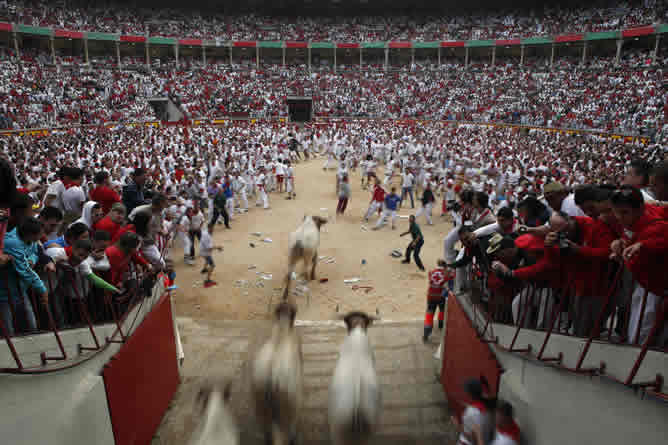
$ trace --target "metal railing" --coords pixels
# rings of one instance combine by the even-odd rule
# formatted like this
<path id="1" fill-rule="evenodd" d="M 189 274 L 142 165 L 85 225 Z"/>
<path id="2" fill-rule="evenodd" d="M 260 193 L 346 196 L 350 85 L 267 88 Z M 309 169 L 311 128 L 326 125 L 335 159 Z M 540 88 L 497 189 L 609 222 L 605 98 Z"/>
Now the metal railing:
<path id="1" fill-rule="evenodd" d="M 552 289 L 543 283 L 531 282 L 505 289 L 505 291 L 491 290 L 486 286 L 490 271 L 468 272 L 471 280 L 467 285 L 471 290 L 471 300 L 473 312 L 473 324 L 483 342 L 494 344 L 504 351 L 520 354 L 577 374 L 597 375 L 612 379 L 634 389 L 643 389 L 645 393 L 667 401 L 668 395 L 663 387 L 663 375 L 657 374 L 654 380 L 639 382 L 635 380 L 648 351 L 668 353 L 668 348 L 656 343 L 666 323 L 660 300 L 656 308 L 652 308 L 655 318 L 648 333 L 641 334 L 641 328 L 646 331 L 648 324 L 642 324 L 649 314 L 648 291 L 644 289 L 639 305 L 633 301 L 635 286 L 622 286 L 625 269 L 617 265 L 609 285 L 599 304 L 592 304 L 591 300 L 577 297 L 573 281 L 558 289 Z M 584 367 L 593 342 L 627 346 L 638 350 L 633 363 L 623 379 L 606 373 L 606 366 L 603 362 L 594 367 Z M 546 355 L 547 346 L 555 334 L 585 340 L 574 367 L 564 365 L 564 352 L 559 352 L 551 356 Z M 534 350 L 531 344 L 518 346 L 518 338 L 522 329 L 545 333 L 539 347 Z M 494 325 L 505 325 L 515 327 L 512 335 L 502 345 L 494 330 Z M 634 323 L 630 321 L 632 311 L 639 308 L 639 312 Z M 478 270 L 478 266 L 473 264 L 472 271 Z M 590 323 L 579 323 L 584 318 Z"/>
<path id="2" fill-rule="evenodd" d="M 0 270 L 0 282 L 7 294 L 7 303 L 0 302 L 0 310 L 5 311 L 6 317 L 0 312 L 0 334 L 5 341 L 15 363 L 14 367 L 0 368 L 0 373 L 42 373 L 68 368 L 87 360 L 113 343 L 125 343 L 129 334 L 129 328 L 123 328 L 125 322 L 134 309 L 140 307 L 152 292 L 155 280 L 160 278 L 156 273 L 145 274 L 131 262 L 123 284 L 124 289 L 118 294 L 96 288 L 75 268 L 66 263 L 57 263 L 55 272 L 43 270 L 40 274 L 48 290 L 48 301 L 41 301 L 32 289 L 26 290 L 22 289 L 18 275 L 10 263 Z M 49 333 L 54 336 L 58 351 L 57 355 L 49 355 L 44 351 L 40 353 L 41 365 L 29 367 L 22 358 L 14 343 L 22 337 L 30 336 Z M 77 344 L 78 357 L 69 357 L 61 335 L 64 331 L 84 328 L 88 333 L 88 344 Z M 114 324 L 113 335 L 99 339 L 96 327 Z M 162 259 L 168 246 L 168 240 L 159 236 L 157 241 Z M 61 362 L 55 366 L 48 366 L 50 362 Z"/>

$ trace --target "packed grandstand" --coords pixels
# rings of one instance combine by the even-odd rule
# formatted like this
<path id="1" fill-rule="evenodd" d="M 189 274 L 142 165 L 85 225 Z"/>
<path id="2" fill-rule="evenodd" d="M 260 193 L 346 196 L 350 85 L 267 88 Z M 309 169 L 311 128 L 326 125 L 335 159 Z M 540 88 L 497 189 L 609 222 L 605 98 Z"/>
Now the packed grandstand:
<path id="1" fill-rule="evenodd" d="M 513 10 L 485 16 L 427 17 L 419 20 L 403 17 L 329 18 L 276 18 L 253 16 L 200 15 L 181 11 L 130 11 L 114 6 L 103 9 L 80 7 L 58 8 L 43 2 L 3 2 L 0 6 L 0 60 L 0 128 L 13 129 L 45 126 L 154 120 L 158 118 L 145 98 L 166 95 L 177 97 L 187 118 L 196 119 L 230 116 L 287 117 L 286 95 L 313 96 L 315 116 L 402 118 L 508 123 L 561 128 L 601 130 L 621 134 L 663 137 L 665 123 L 666 39 L 660 40 L 666 10 L 650 2 L 584 10 L 545 9 L 540 15 Z M 444 46 L 454 38 L 457 46 Z M 434 49 L 428 42 L 442 43 Z"/>
<path id="2" fill-rule="evenodd" d="M 160 8 L 146 9 L 110 4 L 0 0 L 0 336 L 10 349 L 0 373 L 42 372 L 70 366 L 58 332 L 87 326 L 99 351 L 94 327 L 115 322 L 121 337 L 123 320 L 156 289 L 196 288 L 178 276 L 203 257 L 204 288 L 213 287 L 214 228 L 242 239 L 249 221 L 271 221 L 274 200 L 300 218 L 307 205 L 337 199 L 337 243 L 352 243 L 343 230 L 360 231 L 375 241 L 395 229 L 395 219 L 408 219 L 411 239 L 402 267 L 426 271 L 418 255 L 425 241 L 439 253 L 425 278 L 427 307 L 423 331 L 415 334 L 428 346 L 437 306 L 442 329 L 447 298 L 470 302 L 475 340 L 530 357 L 533 347 L 515 344 L 521 329 L 533 331 L 543 343 L 535 361 L 579 374 L 609 376 L 627 386 L 666 401 L 662 375 L 649 382 L 640 381 L 668 350 L 668 275 L 664 274 L 668 253 L 668 70 L 668 11 L 664 2 L 603 2 L 605 7 L 508 10 L 417 16 L 272 16 Z M 27 357 L 20 345 L 26 335 L 53 332 L 63 357 Z M 604 344 L 611 356 L 624 348 L 625 359 L 582 369 L 592 344 Z M 553 333 L 577 342 L 579 358 L 544 353 Z M 226 249 L 219 287 L 231 288 L 235 252 Z M 332 182 L 331 196 L 308 199 L 308 181 Z M 311 118 L 296 123 L 289 100 L 312 102 Z M 459 444 L 485 443 L 462 416 Z M 274 277 L 244 263 L 243 271 L 258 275 L 258 290 Z M 351 258 L 316 256 L 312 259 L 337 267 Z M 512 328 L 512 343 L 503 344 L 493 327 Z M 256 237 L 268 246 L 274 241 L 255 231 L 248 245 L 256 252 Z M 352 290 L 374 289 L 354 277 Z M 287 300 L 292 274 L 288 272 L 284 295 Z M 301 162 L 325 162 L 308 170 Z M 169 106 L 178 111 L 178 120 L 167 115 Z M 300 283 L 290 295 L 303 296 Z M 386 299 L 405 298 L 392 291 Z M 326 286 L 332 276 L 313 284 Z M 344 211 L 355 194 L 354 208 Z"/>

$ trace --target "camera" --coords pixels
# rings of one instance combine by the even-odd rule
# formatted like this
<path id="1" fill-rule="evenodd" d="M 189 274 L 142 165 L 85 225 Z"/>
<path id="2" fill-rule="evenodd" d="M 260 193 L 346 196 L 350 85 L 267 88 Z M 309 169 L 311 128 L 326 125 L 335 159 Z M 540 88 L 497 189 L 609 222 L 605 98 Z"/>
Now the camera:
<path id="1" fill-rule="evenodd" d="M 562 232 L 558 232 L 558 246 L 561 251 L 565 253 L 566 252 L 570 249 L 570 245 L 566 234 Z"/>

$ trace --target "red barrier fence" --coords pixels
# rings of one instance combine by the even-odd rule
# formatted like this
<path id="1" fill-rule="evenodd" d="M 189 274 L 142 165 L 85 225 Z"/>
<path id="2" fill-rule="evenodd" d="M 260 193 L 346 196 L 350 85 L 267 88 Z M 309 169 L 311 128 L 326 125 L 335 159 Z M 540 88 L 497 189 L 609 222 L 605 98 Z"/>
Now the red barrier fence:
<path id="1" fill-rule="evenodd" d="M 166 293 L 160 299 L 133 334 L 104 368 L 103 375 L 116 445 L 150 445 L 153 436 L 179 384 L 179 378 L 170 297 Z"/>
<path id="2" fill-rule="evenodd" d="M 481 339 L 458 299 L 454 296 L 448 299 L 446 330 L 442 353 L 443 361 L 441 376 L 441 382 L 448 398 L 449 405 L 459 417 L 468 399 L 463 387 L 467 379 L 485 377 L 490 386 L 489 390 L 491 394 L 496 394 L 498 390 L 499 379 L 501 374 L 501 366 L 487 344 Z"/>

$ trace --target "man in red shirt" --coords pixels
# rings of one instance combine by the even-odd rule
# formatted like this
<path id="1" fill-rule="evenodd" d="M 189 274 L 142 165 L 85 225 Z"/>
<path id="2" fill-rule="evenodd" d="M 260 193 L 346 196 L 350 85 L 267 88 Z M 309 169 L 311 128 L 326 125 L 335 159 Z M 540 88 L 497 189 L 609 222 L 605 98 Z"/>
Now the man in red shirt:
<path id="1" fill-rule="evenodd" d="M 376 177 L 372 198 L 368 209 L 364 217 L 364 221 L 368 222 L 368 218 L 376 211 L 382 209 L 383 204 L 385 199 L 385 191 L 380 184 L 380 180 Z"/>
<path id="2" fill-rule="evenodd" d="M 106 249 L 105 253 L 109 261 L 111 277 L 110 278 L 112 284 L 119 287 L 123 285 L 126 273 L 129 271 L 129 264 L 132 262 L 151 271 L 152 269 L 149 263 L 136 252 L 139 245 L 139 238 L 135 233 L 127 232 L 121 236 L 117 244 L 113 245 Z"/>
<path id="3" fill-rule="evenodd" d="M 111 238 L 111 242 L 115 243 L 120 235 L 120 232 L 125 219 L 125 206 L 119 202 L 112 205 L 110 212 L 103 218 L 94 225 L 94 230 L 98 230 L 108 232 Z"/>
<path id="4" fill-rule="evenodd" d="M 631 303 L 631 311 L 628 329 L 628 338 L 630 343 L 645 343 L 655 322 L 661 323 L 665 318 L 668 299 L 668 276 L 664 267 L 668 262 L 668 223 L 656 207 L 645 204 L 641 191 L 631 186 L 624 186 L 612 194 L 611 200 L 615 215 L 623 227 L 622 237 L 611 243 L 612 258 L 623 262 L 630 271 L 636 284 Z M 659 329 L 659 344 L 663 343 L 668 333 Z M 642 299 L 647 294 L 644 314 L 642 314 Z"/>
<path id="5" fill-rule="evenodd" d="M 101 171 L 96 174 L 94 180 L 96 186 L 90 193 L 90 199 L 99 203 L 103 210 L 104 215 L 108 214 L 113 204 L 122 202 L 119 194 L 111 188 L 110 177 L 109 173 L 105 171 Z"/>

